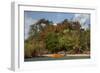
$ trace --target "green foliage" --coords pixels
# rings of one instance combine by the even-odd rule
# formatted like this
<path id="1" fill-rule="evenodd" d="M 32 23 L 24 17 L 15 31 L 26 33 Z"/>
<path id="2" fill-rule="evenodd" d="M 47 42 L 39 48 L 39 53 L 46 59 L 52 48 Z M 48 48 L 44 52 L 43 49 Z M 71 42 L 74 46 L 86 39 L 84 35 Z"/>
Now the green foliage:
<path id="1" fill-rule="evenodd" d="M 86 30 L 81 32 L 80 37 L 80 44 L 83 50 L 90 50 L 90 30 L 88 29 Z"/>
<path id="2" fill-rule="evenodd" d="M 27 44 L 25 41 L 24 46 L 25 49 L 24 50 L 25 55 L 24 53 L 24 57 L 29 58 L 27 57 L 32 57 L 32 51 L 33 45 L 27 42 Z"/>
<path id="3" fill-rule="evenodd" d="M 86 29 L 86 30 L 81 28 L 81 24 L 77 21 L 78 22 L 73 21 L 69 21 L 66 19 L 60 23 L 59 23 L 55 26 L 54 27 L 53 22 L 45 19 L 40 19 L 39 21 L 34 24 L 30 26 L 29 35 L 29 36 L 26 40 L 24 44 L 25 46 L 25 57 L 41 56 L 44 52 L 44 51 L 48 51 L 48 53 L 58 53 L 60 51 L 65 51 L 65 53 L 69 51 L 71 51 L 71 53 L 84 53 L 84 51 L 90 51 L 90 29 Z"/>
<path id="4" fill-rule="evenodd" d="M 46 40 L 46 47 L 50 52 L 57 53 L 57 52 L 59 49 L 59 45 L 58 38 L 57 34 L 53 32 L 49 32 L 47 35 Z"/>

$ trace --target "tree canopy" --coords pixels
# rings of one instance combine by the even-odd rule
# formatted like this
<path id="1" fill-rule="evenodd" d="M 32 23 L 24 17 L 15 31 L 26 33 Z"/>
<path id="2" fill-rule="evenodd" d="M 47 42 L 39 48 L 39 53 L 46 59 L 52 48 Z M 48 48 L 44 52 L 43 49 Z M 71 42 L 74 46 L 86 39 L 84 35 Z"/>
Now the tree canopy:
<path id="1" fill-rule="evenodd" d="M 81 24 L 77 21 L 70 21 L 67 19 L 66 19 L 59 23 L 56 24 L 58 25 L 52 25 L 55 24 L 51 21 L 44 19 L 40 19 L 39 21 L 34 24 L 30 25 L 29 36 L 24 42 L 26 43 L 24 45 L 25 49 L 25 57 L 37 56 L 42 54 L 45 53 L 58 53 L 60 51 L 64 51 L 66 54 L 66 52 L 75 53 L 84 53 L 85 51 L 89 51 L 90 49 L 90 28 L 88 29 L 82 29 L 82 28 Z"/>

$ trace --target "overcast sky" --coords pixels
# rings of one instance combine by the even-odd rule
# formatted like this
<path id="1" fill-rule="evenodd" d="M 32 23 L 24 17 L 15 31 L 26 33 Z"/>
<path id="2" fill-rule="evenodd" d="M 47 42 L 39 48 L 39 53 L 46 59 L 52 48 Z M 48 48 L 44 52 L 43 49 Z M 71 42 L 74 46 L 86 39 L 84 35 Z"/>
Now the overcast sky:
<path id="1" fill-rule="evenodd" d="M 28 38 L 29 26 L 35 23 L 40 19 L 44 18 L 48 20 L 53 22 L 54 23 L 58 23 L 64 20 L 65 19 L 76 21 L 79 21 L 81 24 L 82 28 L 86 28 L 85 29 L 89 27 L 90 25 L 90 14 L 84 14 L 80 13 L 82 14 L 76 13 L 69 13 L 55 12 L 41 12 L 37 11 L 39 12 L 35 11 L 24 11 L 24 17 L 25 21 L 24 19 L 25 23 L 24 21 L 25 25 L 24 23 L 25 26 L 24 30 L 25 28 L 24 35 L 26 40 L 27 36 Z"/>

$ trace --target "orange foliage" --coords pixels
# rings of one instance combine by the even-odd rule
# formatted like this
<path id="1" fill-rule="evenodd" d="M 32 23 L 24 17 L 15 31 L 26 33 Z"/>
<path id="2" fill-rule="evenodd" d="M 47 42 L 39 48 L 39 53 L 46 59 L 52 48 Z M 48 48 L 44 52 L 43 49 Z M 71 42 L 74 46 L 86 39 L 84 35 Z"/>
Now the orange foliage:
<path id="1" fill-rule="evenodd" d="M 56 58 L 60 58 L 64 56 L 65 55 L 57 54 L 53 54 L 48 57 Z"/>

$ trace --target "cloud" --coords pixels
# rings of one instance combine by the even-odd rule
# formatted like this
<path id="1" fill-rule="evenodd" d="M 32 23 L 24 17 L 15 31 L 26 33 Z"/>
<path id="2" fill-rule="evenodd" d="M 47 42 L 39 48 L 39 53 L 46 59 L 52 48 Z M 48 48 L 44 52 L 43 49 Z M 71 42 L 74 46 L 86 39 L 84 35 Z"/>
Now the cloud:
<path id="1" fill-rule="evenodd" d="M 90 15 L 88 14 L 75 14 L 74 17 L 73 21 L 74 20 L 75 21 L 79 21 L 82 27 L 82 28 L 86 29 L 90 27 L 89 26 L 90 22 L 89 23 L 90 19 Z"/>
<path id="2" fill-rule="evenodd" d="M 33 19 L 33 18 L 26 15 L 25 16 L 25 23 L 24 21 L 25 25 L 24 29 L 25 29 L 24 33 L 25 39 L 28 37 L 29 29 L 30 29 L 30 25 L 31 25 L 37 22 L 38 21 Z"/>

